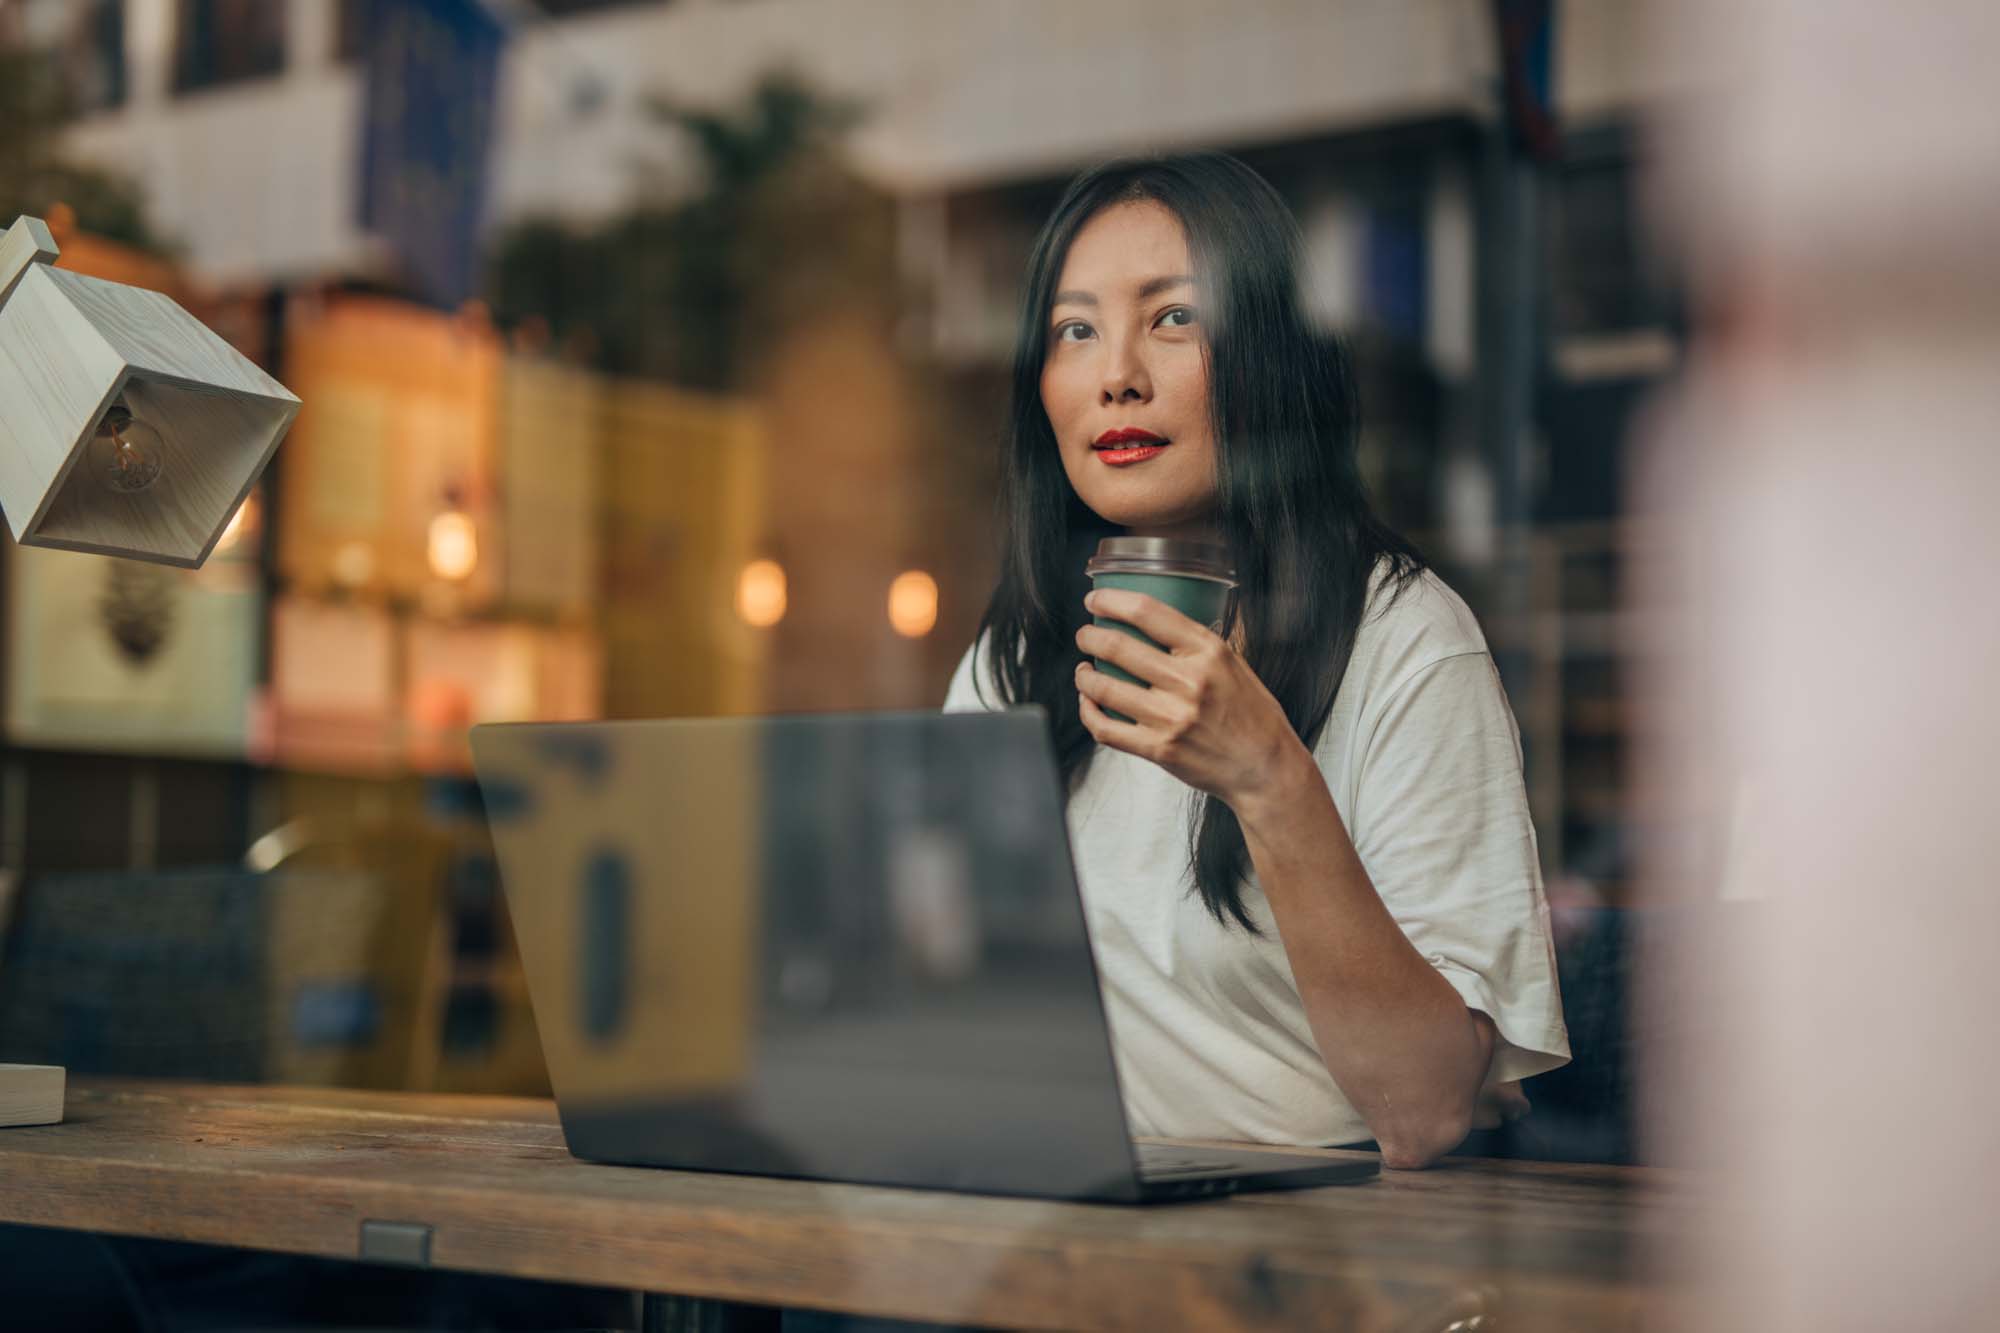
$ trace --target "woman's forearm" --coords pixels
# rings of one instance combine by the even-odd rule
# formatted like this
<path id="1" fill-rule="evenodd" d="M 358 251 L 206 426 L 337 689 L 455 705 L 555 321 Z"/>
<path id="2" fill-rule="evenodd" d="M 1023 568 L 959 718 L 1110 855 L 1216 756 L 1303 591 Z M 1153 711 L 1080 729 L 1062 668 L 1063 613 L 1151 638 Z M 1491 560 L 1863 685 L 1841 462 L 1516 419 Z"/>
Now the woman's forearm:
<path id="1" fill-rule="evenodd" d="M 1422 1167 L 1456 1145 L 1466 1132 L 1492 1054 L 1491 1020 L 1467 1008 L 1457 991 L 1416 951 L 1390 914 L 1367 876 L 1316 763 L 1302 745 L 1260 791 L 1232 802 L 1300 993 L 1321 1056 L 1336 1083 L 1368 1123 L 1389 1166 Z"/>

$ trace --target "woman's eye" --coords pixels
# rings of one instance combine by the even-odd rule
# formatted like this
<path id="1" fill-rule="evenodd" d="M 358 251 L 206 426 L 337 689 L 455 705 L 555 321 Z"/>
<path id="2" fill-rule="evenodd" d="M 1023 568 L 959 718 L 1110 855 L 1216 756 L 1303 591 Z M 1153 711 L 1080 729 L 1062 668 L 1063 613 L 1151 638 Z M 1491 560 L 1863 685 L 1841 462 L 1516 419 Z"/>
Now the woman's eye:
<path id="1" fill-rule="evenodd" d="M 1197 323 L 1196 315 L 1192 307 L 1178 306 L 1169 309 L 1163 313 L 1156 322 L 1156 327 L 1191 327 Z"/>
<path id="2" fill-rule="evenodd" d="M 1057 342 L 1074 342 L 1081 341 L 1091 336 L 1092 331 L 1090 326 L 1080 321 L 1066 321 L 1055 330 Z"/>

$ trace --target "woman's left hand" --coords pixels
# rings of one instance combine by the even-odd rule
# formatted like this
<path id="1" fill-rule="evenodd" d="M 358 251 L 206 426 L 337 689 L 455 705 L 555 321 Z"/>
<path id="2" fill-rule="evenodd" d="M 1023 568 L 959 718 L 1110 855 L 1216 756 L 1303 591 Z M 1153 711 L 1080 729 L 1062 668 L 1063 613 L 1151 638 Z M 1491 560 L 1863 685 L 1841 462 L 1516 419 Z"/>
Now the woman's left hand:
<path id="1" fill-rule="evenodd" d="M 1168 650 L 1164 652 L 1115 629 L 1085 624 L 1075 638 L 1086 657 L 1101 659 L 1152 685 L 1150 689 L 1095 670 L 1089 660 L 1079 665 L 1076 678 L 1083 724 L 1098 743 L 1151 760 L 1187 784 L 1239 808 L 1296 772 L 1294 760 L 1310 757 L 1280 706 L 1239 653 L 1216 633 L 1155 598 L 1126 590 L 1100 588 L 1084 599 L 1093 614 L 1132 625 Z M 1134 719 L 1128 723 L 1109 717 L 1106 708 Z"/>

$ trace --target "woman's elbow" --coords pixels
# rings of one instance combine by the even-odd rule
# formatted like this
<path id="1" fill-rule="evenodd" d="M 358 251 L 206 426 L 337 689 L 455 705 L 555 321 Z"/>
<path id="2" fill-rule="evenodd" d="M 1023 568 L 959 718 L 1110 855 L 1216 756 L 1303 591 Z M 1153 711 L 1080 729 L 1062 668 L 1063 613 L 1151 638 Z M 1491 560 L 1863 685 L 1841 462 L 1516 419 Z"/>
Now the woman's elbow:
<path id="1" fill-rule="evenodd" d="M 1429 1167 L 1464 1141 L 1471 1128 L 1472 1108 L 1466 1105 L 1411 1124 L 1397 1126 L 1392 1130 L 1378 1133 L 1377 1140 L 1384 1166 L 1397 1169 L 1416 1170 Z"/>

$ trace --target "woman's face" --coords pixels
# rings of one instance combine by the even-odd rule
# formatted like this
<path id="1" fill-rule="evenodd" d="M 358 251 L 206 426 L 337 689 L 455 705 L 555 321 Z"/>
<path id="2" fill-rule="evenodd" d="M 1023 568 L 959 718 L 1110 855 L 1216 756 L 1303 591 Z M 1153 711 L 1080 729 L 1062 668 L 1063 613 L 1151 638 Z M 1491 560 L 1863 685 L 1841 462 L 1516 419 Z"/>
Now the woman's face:
<path id="1" fill-rule="evenodd" d="M 1056 287 L 1040 393 L 1069 481 L 1082 501 L 1104 520 L 1141 534 L 1191 537 L 1209 535 L 1215 490 L 1215 447 L 1210 419 L 1208 364 L 1186 236 L 1175 214 L 1154 201 L 1136 201 L 1110 206 L 1090 218 L 1073 238 Z"/>

